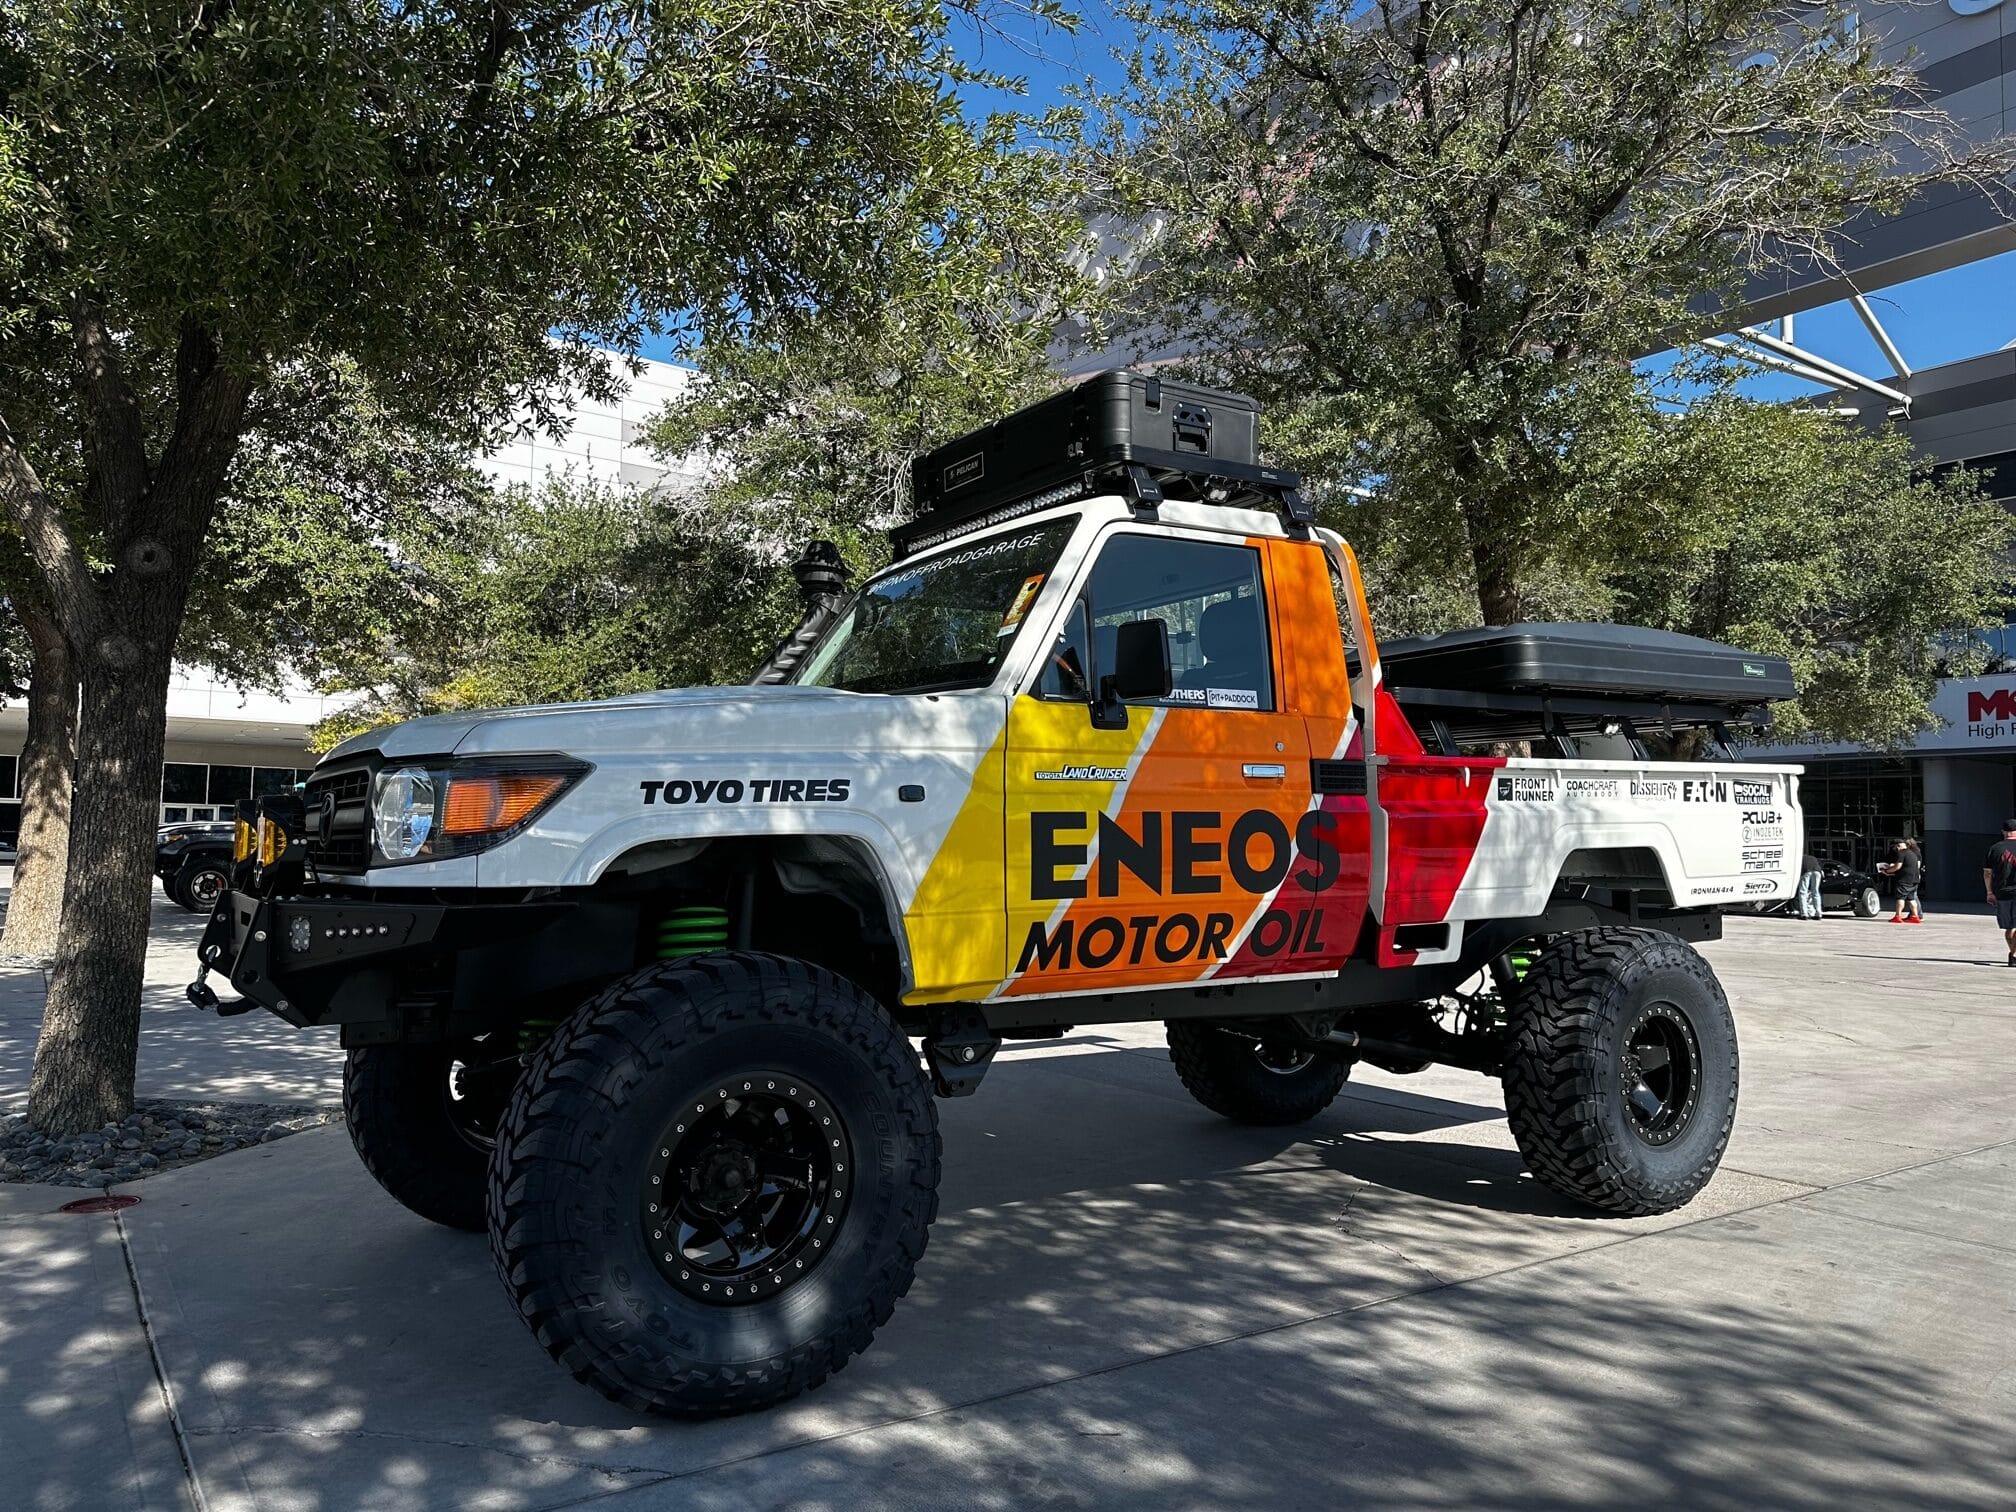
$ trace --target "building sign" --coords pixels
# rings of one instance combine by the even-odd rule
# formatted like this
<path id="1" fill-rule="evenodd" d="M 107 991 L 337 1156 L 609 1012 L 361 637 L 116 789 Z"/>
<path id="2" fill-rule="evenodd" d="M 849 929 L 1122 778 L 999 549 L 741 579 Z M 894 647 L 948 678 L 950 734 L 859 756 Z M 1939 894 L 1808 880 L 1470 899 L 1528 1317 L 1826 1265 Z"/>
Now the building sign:
<path id="1" fill-rule="evenodd" d="M 2016 755 L 2016 673 L 2006 673 L 1974 679 L 1941 681 L 1929 707 L 1941 722 L 1902 747 L 1903 752 L 1923 754 Z M 1758 747 L 1754 760 L 1798 760 L 1807 756 L 1872 755 L 1868 748 L 1844 744 L 1789 744 Z"/>

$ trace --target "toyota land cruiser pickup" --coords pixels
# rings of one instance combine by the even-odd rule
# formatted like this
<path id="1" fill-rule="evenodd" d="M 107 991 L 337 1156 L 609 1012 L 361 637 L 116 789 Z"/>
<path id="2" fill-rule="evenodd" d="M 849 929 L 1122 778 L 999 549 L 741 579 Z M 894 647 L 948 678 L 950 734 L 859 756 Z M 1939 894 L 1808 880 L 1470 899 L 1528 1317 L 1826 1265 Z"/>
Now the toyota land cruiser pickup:
<path id="1" fill-rule="evenodd" d="M 426 1219 L 488 1233 L 504 1285 L 543 1346 L 582 1381 L 635 1409 L 698 1415 L 772 1403 L 819 1383 L 864 1348 L 909 1285 L 935 1213 L 941 1150 L 933 1097 L 972 1094 L 1005 1038 L 1052 1037 L 1075 1025 L 1162 1021 L 1180 1082 L 1217 1115 L 1282 1126 L 1319 1116 L 1360 1063 L 1400 1073 L 1446 1063 L 1502 1079 L 1511 1130 L 1535 1178 L 1601 1211 L 1640 1215 L 1686 1204 L 1715 1172 L 1737 1110 L 1738 1046 L 1727 998 L 1692 943 L 1718 936 L 1722 904 L 1790 896 L 1800 853 L 1795 769 L 1735 761 L 1724 726 L 1791 692 L 1785 666 L 1707 643 L 1606 627 L 1512 627 L 1380 651 L 1355 558 L 1342 538 L 1313 524 L 1292 476 L 1189 446 L 1235 396 L 1155 393 L 1149 416 L 1176 409 L 1175 446 L 1070 451 L 1073 483 L 943 504 L 898 535 L 898 559 L 846 601 L 824 601 L 766 683 L 423 718 L 346 741 L 296 794 L 263 799 L 242 814 L 231 887 L 206 928 L 192 1000 L 342 1034 L 347 1122 L 365 1166 L 393 1197 Z M 1693 733 L 1715 760 L 1650 761 L 1646 742 Z M 218 1005 L 209 970 L 242 996 Z"/>

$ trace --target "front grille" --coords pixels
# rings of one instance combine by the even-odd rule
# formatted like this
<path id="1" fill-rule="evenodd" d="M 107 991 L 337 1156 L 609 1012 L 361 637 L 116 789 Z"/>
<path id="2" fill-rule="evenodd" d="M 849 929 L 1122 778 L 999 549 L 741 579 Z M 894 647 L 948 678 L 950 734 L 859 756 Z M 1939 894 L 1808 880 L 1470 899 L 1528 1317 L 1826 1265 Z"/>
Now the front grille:
<path id="1" fill-rule="evenodd" d="M 317 872 L 364 872 L 370 864 L 369 794 L 372 775 L 368 767 L 350 767 L 326 773 L 317 772 L 306 781 L 304 794 L 310 855 Z"/>

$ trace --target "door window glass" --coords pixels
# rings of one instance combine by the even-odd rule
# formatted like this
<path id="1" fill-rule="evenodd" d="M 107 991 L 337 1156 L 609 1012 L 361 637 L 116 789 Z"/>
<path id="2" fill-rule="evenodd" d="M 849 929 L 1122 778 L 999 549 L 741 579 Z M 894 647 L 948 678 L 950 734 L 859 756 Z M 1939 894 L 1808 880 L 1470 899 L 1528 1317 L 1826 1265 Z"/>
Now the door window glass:
<path id="1" fill-rule="evenodd" d="M 1091 628 L 1090 652 L 1094 681 L 1111 668 L 1120 624 L 1158 617 L 1166 625 L 1171 653 L 1173 691 L 1167 700 L 1145 700 L 1181 706 L 1263 710 L 1274 709 L 1270 647 L 1258 552 L 1246 547 L 1124 532 L 1111 537 L 1101 551 L 1085 588 Z"/>

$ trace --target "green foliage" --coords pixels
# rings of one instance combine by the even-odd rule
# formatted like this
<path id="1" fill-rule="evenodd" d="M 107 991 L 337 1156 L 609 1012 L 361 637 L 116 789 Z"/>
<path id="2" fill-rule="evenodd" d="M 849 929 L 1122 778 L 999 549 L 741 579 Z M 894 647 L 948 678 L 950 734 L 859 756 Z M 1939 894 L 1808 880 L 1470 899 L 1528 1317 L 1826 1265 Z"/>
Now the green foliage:
<path id="1" fill-rule="evenodd" d="M 1801 697 L 1776 711 L 1777 733 L 1784 738 L 1860 741 L 1889 746 L 1908 741 L 1922 727 L 1937 678 L 1983 671 L 1986 655 L 1968 632 L 1998 626 L 2010 606 L 2007 562 L 2016 524 L 1961 471 L 1934 480 L 1915 466 L 1907 438 L 1889 429 L 1870 432 L 1801 409 L 1748 402 L 1721 393 L 1670 422 L 1637 481 L 1644 513 L 1670 523 L 1666 535 L 1643 542 L 1637 561 L 1615 577 L 1608 617 L 1679 630 L 1791 658 Z"/>
<path id="2" fill-rule="evenodd" d="M 1959 170 L 1945 118 L 1916 104 L 1904 66 L 1884 62 L 1837 3 L 1787 10 L 1769 0 L 1622 7 L 1603 0 L 1450 0 L 1372 9 L 1333 0 L 1192 0 L 1156 14 L 1169 42 L 1138 58 L 1107 147 L 1119 205 L 1135 219 L 1160 226 L 1136 320 L 1145 338 L 1177 334 L 1213 369 L 1269 399 L 1322 405 L 1331 430 L 1353 438 L 1329 458 L 1335 480 L 1385 495 L 1395 528 L 1467 558 L 1486 620 L 1514 619 L 1550 574 L 1582 571 L 1616 459 L 1584 442 L 1639 405 L 1626 362 L 1692 327 L 1749 272 L 1803 248 L 1824 255 L 1829 234 L 1864 206 L 1895 206 L 1918 185 Z"/>
<path id="3" fill-rule="evenodd" d="M 652 689 L 744 680 L 794 622 L 798 613 L 794 581 L 780 562 L 725 541 L 678 499 L 557 475 L 537 490 L 507 489 L 452 543 L 425 527 L 394 550 L 412 549 L 434 591 L 424 608 L 377 636 L 332 647 L 324 659 L 326 691 L 359 693 L 358 701 L 316 732 L 322 748 L 364 729 L 426 713 L 607 697 Z"/>

